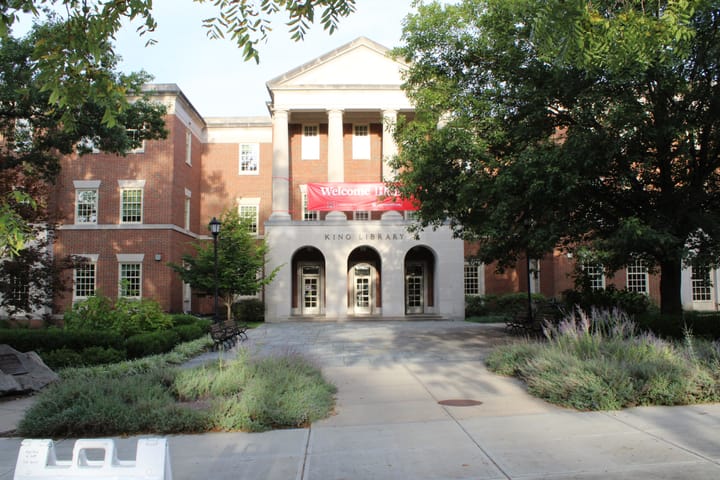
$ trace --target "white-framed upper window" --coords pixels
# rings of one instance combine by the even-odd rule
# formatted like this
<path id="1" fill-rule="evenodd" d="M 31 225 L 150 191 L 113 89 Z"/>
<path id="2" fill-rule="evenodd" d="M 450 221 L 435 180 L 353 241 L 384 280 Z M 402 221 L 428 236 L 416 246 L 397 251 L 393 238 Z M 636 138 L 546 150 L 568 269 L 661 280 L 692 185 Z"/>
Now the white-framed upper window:
<path id="1" fill-rule="evenodd" d="M 300 187 L 302 202 L 301 200 L 302 208 L 302 221 L 319 221 L 319 211 L 312 211 L 307 208 L 308 204 L 307 185 L 301 185 Z"/>
<path id="2" fill-rule="evenodd" d="M 119 297 L 134 299 L 140 299 L 142 296 L 142 263 L 136 262 L 129 263 L 119 263 Z"/>
<path id="3" fill-rule="evenodd" d="M 184 226 L 185 230 L 190 230 L 191 216 L 191 191 L 185 188 L 184 211 Z"/>
<path id="4" fill-rule="evenodd" d="M 77 144 L 76 148 L 79 152 L 86 153 L 90 153 L 95 154 L 100 153 L 100 150 L 97 146 L 94 138 L 87 136 L 80 139 Z"/>
<path id="5" fill-rule="evenodd" d="M 582 266 L 583 271 L 589 281 L 589 285 L 592 290 L 603 290 L 605 287 L 605 278 L 604 267 L 600 264 L 595 263 L 585 262 Z"/>
<path id="6" fill-rule="evenodd" d="M 319 125 L 302 125 L 302 135 L 301 156 L 302 160 L 318 160 L 320 157 L 320 148 Z"/>
<path id="7" fill-rule="evenodd" d="M 484 265 L 470 262 L 465 262 L 464 267 L 464 295 L 480 295 L 484 294 Z"/>
<path id="8" fill-rule="evenodd" d="M 185 163 L 189 165 L 192 165 L 192 133 L 188 130 L 187 132 L 186 130 L 185 145 Z"/>
<path id="9" fill-rule="evenodd" d="M 143 223 L 143 196 L 145 180 L 117 180 L 120 187 L 120 223 Z"/>
<path id="10" fill-rule="evenodd" d="M 145 140 L 140 138 L 140 130 L 136 129 L 126 129 L 126 133 L 127 135 L 133 143 L 137 143 L 137 146 L 129 150 L 129 153 L 134 154 L 143 154 L 145 151 Z"/>
<path id="11" fill-rule="evenodd" d="M 648 270 L 646 265 L 641 260 L 637 260 L 629 265 L 627 265 L 626 271 L 626 288 L 628 291 L 640 293 L 648 295 L 649 291 Z"/>
<path id="12" fill-rule="evenodd" d="M 93 254 L 89 255 L 74 255 L 77 257 L 83 257 L 86 261 L 74 267 L 73 274 L 73 301 L 82 300 L 95 295 L 96 291 L 97 263 L 99 256 L 98 254 Z"/>
<path id="13" fill-rule="evenodd" d="M 371 151 L 370 144 L 369 125 L 366 124 L 362 125 L 353 125 L 353 130 L 352 149 L 353 159 L 362 159 L 369 160 Z"/>
<path id="14" fill-rule="evenodd" d="M 258 175 L 260 162 L 259 159 L 259 144 L 241 144 L 239 147 L 239 175 Z"/>
<path id="15" fill-rule="evenodd" d="M 98 180 L 82 180 L 73 182 L 75 189 L 75 224 L 97 224 L 98 204 L 98 191 L 101 182 Z"/>
<path id="16" fill-rule="evenodd" d="M 354 211 L 353 214 L 353 220 L 360 221 L 369 221 L 371 218 L 370 211 L 362 210 L 364 211 Z"/>
<path id="17" fill-rule="evenodd" d="M 701 266 L 694 265 L 691 267 L 692 295 L 692 300 L 695 302 L 708 302 L 712 301 L 712 283 L 710 275 L 711 269 L 706 266 Z"/>
<path id="18" fill-rule="evenodd" d="M 248 221 L 248 232 L 252 234 L 258 234 L 259 218 L 259 210 L 260 198 L 243 198 L 238 200 L 238 213 L 241 219 Z"/>

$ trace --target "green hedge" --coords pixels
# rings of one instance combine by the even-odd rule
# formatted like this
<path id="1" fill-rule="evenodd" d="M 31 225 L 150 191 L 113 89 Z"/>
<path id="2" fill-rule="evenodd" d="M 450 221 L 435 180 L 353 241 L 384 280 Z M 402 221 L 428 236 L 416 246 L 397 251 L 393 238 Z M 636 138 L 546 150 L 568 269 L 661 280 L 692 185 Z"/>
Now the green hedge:
<path id="1" fill-rule="evenodd" d="M 9 345 L 15 349 L 22 352 L 33 351 L 44 352 L 65 348 L 77 351 L 93 346 L 123 350 L 125 338 L 117 333 L 106 331 L 93 331 L 89 330 L 69 331 L 56 328 L 40 329 L 24 329 L 12 328 L 10 329 L 0 329 L 0 343 Z"/>
<path id="2" fill-rule="evenodd" d="M 519 311 L 527 308 L 527 292 L 518 292 L 509 294 L 497 295 L 471 296 L 465 296 L 465 302 L 466 309 L 465 314 L 466 318 L 480 316 L 511 316 Z M 535 302 L 541 302 L 546 300 L 544 296 L 540 294 L 532 294 L 532 300 Z"/>
<path id="3" fill-rule="evenodd" d="M 232 309 L 233 316 L 236 321 L 245 323 L 250 322 L 264 322 L 264 315 L 265 309 L 264 302 L 258 299 L 244 299 L 233 304 Z"/>
<path id="4" fill-rule="evenodd" d="M 644 330 L 651 331 L 657 335 L 665 338 L 678 339 L 683 338 L 686 330 L 692 333 L 693 336 L 711 339 L 720 339 L 720 313 L 714 312 L 683 312 L 683 314 L 674 315 L 660 314 L 653 314 L 649 313 L 636 316 L 635 320 L 640 328 Z"/>
<path id="5" fill-rule="evenodd" d="M 181 342 L 181 337 L 175 330 L 168 330 L 164 331 L 143 333 L 129 337 L 125 343 L 128 359 L 133 359 L 158 354 L 165 353 L 169 351 Z"/>

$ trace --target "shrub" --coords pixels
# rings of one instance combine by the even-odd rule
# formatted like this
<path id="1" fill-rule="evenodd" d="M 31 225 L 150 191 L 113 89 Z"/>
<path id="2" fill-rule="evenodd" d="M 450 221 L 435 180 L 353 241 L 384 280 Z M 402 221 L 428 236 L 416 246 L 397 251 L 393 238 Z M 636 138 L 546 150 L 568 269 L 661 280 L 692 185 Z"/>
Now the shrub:
<path id="1" fill-rule="evenodd" d="M 97 346 L 92 346 L 79 351 L 73 350 L 69 348 L 63 348 L 41 353 L 41 357 L 48 366 L 53 369 L 99 365 L 119 362 L 126 359 L 125 351 L 112 348 L 105 348 Z"/>
<path id="2" fill-rule="evenodd" d="M 264 315 L 265 307 L 263 302 L 258 299 L 252 298 L 250 299 L 244 299 L 234 303 L 232 307 L 232 312 L 236 321 L 241 322 L 264 322 Z"/>
<path id="3" fill-rule="evenodd" d="M 174 326 L 189 325 L 195 324 L 199 320 L 201 320 L 201 318 L 191 314 L 187 314 L 183 313 L 184 314 L 171 314 L 170 316 Z"/>
<path id="4" fill-rule="evenodd" d="M 571 309 L 578 306 L 588 313 L 594 308 L 599 309 L 607 309 L 618 308 L 624 311 L 631 316 L 642 315 L 648 312 L 651 306 L 650 300 L 648 296 L 641 293 L 615 289 L 615 285 L 610 285 L 606 289 L 598 290 L 568 290 L 562 293 L 564 301 Z"/>
<path id="5" fill-rule="evenodd" d="M 465 295 L 465 317 L 467 318 L 487 315 L 488 313 L 487 309 L 485 305 L 485 297 L 477 295 Z"/>
<path id="6" fill-rule="evenodd" d="M 126 360 L 126 354 L 125 350 L 119 350 L 112 348 L 105 348 L 97 346 L 85 348 L 81 353 L 82 361 L 83 365 L 89 366 L 107 364 L 120 362 Z"/>
<path id="7" fill-rule="evenodd" d="M 177 333 L 182 342 L 194 340 L 201 337 L 207 333 L 207 330 L 203 328 L 200 324 L 194 323 L 196 324 L 185 325 L 181 325 L 174 328 L 172 330 Z"/>
<path id="8" fill-rule="evenodd" d="M 172 330 L 166 330 L 155 332 L 143 333 L 131 336 L 125 342 L 128 358 L 132 359 L 151 355 L 164 353 L 169 351 L 180 342 L 180 337 L 178 333 Z"/>
<path id="9" fill-rule="evenodd" d="M 114 318 L 112 314 L 113 307 L 110 299 L 100 294 L 98 294 L 73 304 L 71 309 L 65 312 L 63 319 L 65 328 L 69 330 L 114 330 Z"/>
<path id="10" fill-rule="evenodd" d="M 690 331 L 695 336 L 710 339 L 720 339 L 720 314 L 713 312 L 685 312 L 678 315 L 669 314 L 649 313 L 638 316 L 636 320 L 641 328 L 654 333 L 665 338 L 670 338 L 679 339 L 684 337 L 686 331 Z"/>
<path id="11" fill-rule="evenodd" d="M 74 366 L 83 366 L 81 353 L 68 348 L 62 348 L 60 349 L 54 350 L 42 353 L 40 355 L 45 364 L 52 369 L 56 369 Z"/>
<path id="12" fill-rule="evenodd" d="M 113 313 L 113 330 L 127 336 L 133 335 L 146 332 L 151 332 L 169 329 L 173 325 L 171 317 L 163 312 L 158 302 L 150 299 L 133 300 L 124 298 L 119 298 L 115 305 Z"/>
<path id="13" fill-rule="evenodd" d="M 116 333 L 105 331 L 71 331 L 54 328 L 47 329 L 10 329 L 6 330 L 0 329 L 0 343 L 7 344 L 19 351 L 24 352 L 30 351 L 45 352 L 66 348 L 77 351 L 93 346 L 120 349 L 124 348 L 124 338 Z"/>

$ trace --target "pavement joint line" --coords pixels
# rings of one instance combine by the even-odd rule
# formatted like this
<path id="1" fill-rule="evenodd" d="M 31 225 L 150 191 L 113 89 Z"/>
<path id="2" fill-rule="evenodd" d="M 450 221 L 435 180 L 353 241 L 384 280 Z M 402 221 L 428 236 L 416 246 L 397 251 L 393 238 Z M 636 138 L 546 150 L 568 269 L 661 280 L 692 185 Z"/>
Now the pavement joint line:
<path id="1" fill-rule="evenodd" d="M 305 471 L 307 463 L 309 449 L 311 436 L 312 425 L 311 423 L 307 429 L 306 439 L 303 457 L 299 474 L 299 480 L 304 480 L 305 476 Z"/>
<path id="2" fill-rule="evenodd" d="M 439 401 L 427 387 L 425 383 L 410 369 L 408 368 L 407 363 L 403 362 L 402 365 L 408 372 L 422 387 L 435 402 L 438 406 L 439 405 L 466 436 L 498 470 L 507 480 L 512 480 L 512 478 L 505 470 L 489 453 L 467 430 L 462 424 L 451 412 L 447 406 L 438 404 Z"/>
<path id="3" fill-rule="evenodd" d="M 659 441 L 684 451 L 698 458 L 716 465 L 720 466 L 720 461 L 708 456 L 702 454 L 686 446 L 661 437 L 653 433 L 632 424 L 614 415 L 612 415 L 608 412 L 601 412 L 603 415 L 608 417 L 629 427 L 634 430 L 651 437 Z"/>

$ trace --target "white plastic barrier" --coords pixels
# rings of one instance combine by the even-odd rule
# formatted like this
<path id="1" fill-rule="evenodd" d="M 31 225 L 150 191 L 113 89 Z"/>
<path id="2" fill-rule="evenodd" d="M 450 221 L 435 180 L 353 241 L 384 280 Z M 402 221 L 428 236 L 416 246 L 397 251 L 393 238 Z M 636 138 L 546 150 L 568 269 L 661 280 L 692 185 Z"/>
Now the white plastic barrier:
<path id="1" fill-rule="evenodd" d="M 14 480 L 54 479 L 63 480 L 108 479 L 119 480 L 172 480 L 169 454 L 167 441 L 163 438 L 143 438 L 138 440 L 135 461 L 118 460 L 114 440 L 110 439 L 80 439 L 75 442 L 73 450 L 72 460 L 57 460 L 53 440 L 26 439 L 22 441 L 15 470 Z"/>

